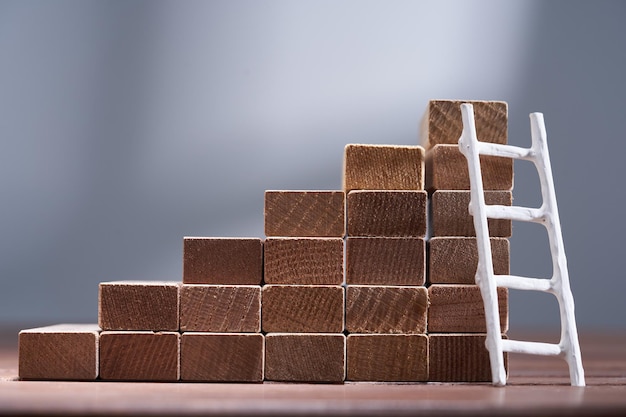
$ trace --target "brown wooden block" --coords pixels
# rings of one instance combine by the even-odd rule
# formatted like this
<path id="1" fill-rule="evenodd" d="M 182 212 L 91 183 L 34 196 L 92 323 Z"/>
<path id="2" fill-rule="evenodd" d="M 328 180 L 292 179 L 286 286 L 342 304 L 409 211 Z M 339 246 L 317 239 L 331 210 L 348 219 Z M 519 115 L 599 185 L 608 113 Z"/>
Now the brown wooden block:
<path id="1" fill-rule="evenodd" d="M 183 284 L 180 291 L 180 331 L 216 332 L 260 332 L 261 298 L 261 286 L 236 286 Z"/>
<path id="2" fill-rule="evenodd" d="M 99 283 L 99 325 L 102 330 L 132 330 L 177 331 L 179 327 L 179 283 L 173 282 L 147 281 L 116 281 Z"/>
<path id="3" fill-rule="evenodd" d="M 440 144 L 433 147 L 426 154 L 425 168 L 426 172 L 426 189 L 431 192 L 437 190 L 469 190 L 470 186 L 467 160 L 461 153 L 457 145 Z M 513 159 L 486 155 L 481 155 L 480 159 L 483 185 L 484 190 L 513 190 Z"/>
<path id="4" fill-rule="evenodd" d="M 302 334 L 270 333 L 265 336 L 266 345 L 265 350 L 265 379 L 269 381 L 308 382 L 342 382 L 345 378 L 345 336 L 341 334 Z"/>
<path id="5" fill-rule="evenodd" d="M 175 381 L 179 379 L 179 340 L 180 334 L 175 332 L 121 331 L 103 331 L 100 336 L 100 378 L 104 380 L 135 381 Z"/>
<path id="6" fill-rule="evenodd" d="M 266 238 L 264 245 L 264 283 L 269 284 L 329 285 L 339 285 L 343 283 L 343 272 L 344 244 L 342 238 Z"/>
<path id="7" fill-rule="evenodd" d="M 491 382 L 492 378 L 488 351 L 485 346 L 486 334 L 429 334 L 429 381 L 434 382 Z M 505 367 L 508 367 L 507 355 L 505 352 Z"/>
<path id="8" fill-rule="evenodd" d="M 479 287 L 475 285 L 431 285 L 428 289 L 430 304 L 428 314 L 428 333 L 486 333 L 484 306 Z M 498 295 L 501 329 L 504 334 L 508 329 L 508 292 L 506 288 L 498 288 Z"/>
<path id="9" fill-rule="evenodd" d="M 429 284 L 475 284 L 475 275 L 478 263 L 478 256 L 476 238 L 466 237 L 433 237 L 428 241 L 429 261 L 429 267 L 428 280 Z M 510 271 L 510 246 L 507 238 L 490 238 L 494 273 L 498 275 L 508 275 Z"/>
<path id="10" fill-rule="evenodd" d="M 345 233 L 345 224 L 344 207 L 345 195 L 343 191 L 265 191 L 265 235 L 271 237 L 343 237 Z"/>
<path id="11" fill-rule="evenodd" d="M 424 149 L 420 146 L 378 145 L 350 144 L 345 146 L 343 188 L 347 192 L 355 189 L 368 190 L 424 190 Z"/>
<path id="12" fill-rule="evenodd" d="M 95 380 L 98 375 L 98 351 L 99 327 L 94 324 L 62 324 L 19 331 L 19 379 L 83 380 Z"/>
<path id="13" fill-rule="evenodd" d="M 426 332 L 428 301 L 428 293 L 425 287 L 375 286 L 347 286 L 346 291 L 346 330 L 351 333 L 412 334 L 421 334 Z"/>
<path id="14" fill-rule="evenodd" d="M 181 373 L 181 381 L 230 382 L 261 382 L 263 378 L 264 344 L 264 338 L 263 334 L 227 333 L 182 333 L 181 338 L 181 357 L 180 361 Z"/>
<path id="15" fill-rule="evenodd" d="M 261 238 L 221 238 L 199 237 L 185 237 L 183 249 L 183 282 L 189 284 L 253 285 L 260 285 L 262 281 L 263 264 L 263 250 Z"/>
<path id="16" fill-rule="evenodd" d="M 377 285 L 405 285 L 420 286 L 425 284 L 425 242 L 423 238 L 404 237 L 400 238 L 368 237 L 348 237 L 346 241 L 346 283 L 350 285 L 354 284 Z"/>
<path id="17" fill-rule="evenodd" d="M 262 328 L 264 332 L 331 333 L 341 333 L 344 329 L 344 289 L 340 286 L 306 286 L 284 285 L 264 285 L 262 292 Z"/>
<path id="18" fill-rule="evenodd" d="M 436 191 L 432 194 L 431 203 L 431 210 L 432 236 L 450 236 L 471 237 L 476 236 L 474 227 L 473 218 L 469 213 L 468 209 L 470 198 L 470 191 L 454 190 L 456 191 Z M 512 221 L 504 219 L 488 219 L 489 232 L 491 237 L 510 237 L 512 233 Z M 485 191 L 485 200 L 486 204 L 493 204 L 510 206 L 512 203 L 512 193 L 509 191 Z"/>
<path id="19" fill-rule="evenodd" d="M 394 335 L 362 335 L 352 334 L 347 337 L 347 380 L 358 381 L 405 382 L 428 381 L 428 336 L 415 334 L 411 335 L 402 334 Z"/>
<path id="20" fill-rule="evenodd" d="M 506 144 L 508 139 L 508 106 L 506 102 L 496 101 L 430 100 L 425 115 L 422 121 L 421 136 L 421 144 L 427 149 L 438 144 L 456 144 L 462 132 L 462 122 L 460 106 L 463 102 L 473 104 L 477 136 L 480 141 L 493 143 Z"/>
<path id="21" fill-rule="evenodd" d="M 427 193 L 423 191 L 365 191 L 358 190 L 347 193 L 347 232 L 349 236 L 407 237 L 424 237 L 426 233 L 426 209 Z"/>

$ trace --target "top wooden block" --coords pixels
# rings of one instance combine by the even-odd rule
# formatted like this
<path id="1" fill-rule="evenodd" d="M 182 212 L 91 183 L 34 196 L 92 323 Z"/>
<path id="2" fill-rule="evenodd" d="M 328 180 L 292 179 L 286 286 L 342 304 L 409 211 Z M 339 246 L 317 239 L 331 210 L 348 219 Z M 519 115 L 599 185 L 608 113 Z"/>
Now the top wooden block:
<path id="1" fill-rule="evenodd" d="M 424 149 L 420 146 L 373 145 L 349 144 L 345 146 L 343 188 L 346 193 L 352 190 L 424 190 Z"/>
<path id="2" fill-rule="evenodd" d="M 265 234 L 269 237 L 343 237 L 345 233 L 345 220 L 344 207 L 345 195 L 343 191 L 265 191 Z"/>
<path id="3" fill-rule="evenodd" d="M 460 107 L 461 103 L 470 103 L 474 106 L 475 123 L 477 135 L 479 141 L 502 144 L 506 144 L 508 140 L 507 128 L 508 112 L 508 106 L 506 102 L 498 101 L 443 100 L 430 100 L 422 124 L 420 144 L 427 149 L 438 144 L 457 144 L 462 132 L 462 121 Z"/>
<path id="4" fill-rule="evenodd" d="M 263 270 L 263 246 L 260 238 L 220 238 L 198 237 L 185 237 L 183 247 L 183 283 L 188 284 L 245 285 L 261 285 Z"/>

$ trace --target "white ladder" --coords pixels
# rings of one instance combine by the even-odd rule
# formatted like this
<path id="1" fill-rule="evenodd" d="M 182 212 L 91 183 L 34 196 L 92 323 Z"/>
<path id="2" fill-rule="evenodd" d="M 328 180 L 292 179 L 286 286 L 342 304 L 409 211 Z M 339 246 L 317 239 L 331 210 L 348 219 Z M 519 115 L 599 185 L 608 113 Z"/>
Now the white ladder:
<path id="1" fill-rule="evenodd" d="M 574 312 L 574 301 L 571 291 L 547 143 L 547 137 L 542 113 L 530 114 L 532 143 L 529 149 L 477 141 L 473 108 L 472 104 L 461 104 L 463 130 L 459 142 L 459 149 L 467 159 L 471 186 L 469 211 L 473 218 L 476 233 L 479 258 L 475 279 L 483 297 L 487 329 L 486 346 L 489 351 L 493 385 L 506 386 L 506 372 L 504 366 L 503 351 L 539 355 L 563 355 L 569 367 L 571 386 L 585 386 L 585 382 Z M 550 280 L 507 275 L 494 275 L 487 218 L 506 219 L 543 224 L 547 228 L 553 265 L 553 275 Z M 558 344 L 501 339 L 497 287 L 548 292 L 554 294 L 558 300 L 561 320 L 561 336 Z M 485 204 L 479 154 L 533 161 L 539 175 L 543 202 L 539 208 Z"/>

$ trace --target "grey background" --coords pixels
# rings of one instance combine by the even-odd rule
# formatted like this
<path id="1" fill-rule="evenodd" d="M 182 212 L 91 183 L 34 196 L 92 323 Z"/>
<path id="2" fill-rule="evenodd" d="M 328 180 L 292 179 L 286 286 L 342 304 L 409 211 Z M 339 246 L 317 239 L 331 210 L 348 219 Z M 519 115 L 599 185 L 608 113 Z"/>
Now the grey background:
<path id="1" fill-rule="evenodd" d="M 626 326 L 624 319 L 623 216 L 624 119 L 622 101 L 626 94 L 626 3 L 559 1 L 315 2 L 253 1 L 176 2 L 0 1 L 0 323 L 46 324 L 97 320 L 97 282 L 127 279 L 181 280 L 182 236 L 263 236 L 263 194 L 265 189 L 340 189 L 343 146 L 348 143 L 417 144 L 418 126 L 429 98 L 506 100 L 509 104 L 510 144 L 530 145 L 528 113 L 544 111 L 579 326 L 585 329 Z M 544 276 L 551 273 L 544 231 L 516 223 L 512 240 L 512 273 Z M 556 302 L 549 295 L 511 293 L 511 328 L 558 326 Z M 537 176 L 525 165 L 517 164 L 514 195 L 518 204 L 539 204 Z"/>

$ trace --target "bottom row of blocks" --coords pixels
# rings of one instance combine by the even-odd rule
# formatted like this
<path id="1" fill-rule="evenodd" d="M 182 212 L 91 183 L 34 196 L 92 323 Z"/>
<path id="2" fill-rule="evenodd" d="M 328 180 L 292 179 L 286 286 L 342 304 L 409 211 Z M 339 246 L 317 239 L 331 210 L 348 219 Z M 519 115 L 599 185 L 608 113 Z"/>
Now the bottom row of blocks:
<path id="1" fill-rule="evenodd" d="M 489 357 L 484 344 L 485 334 L 376 335 L 372 334 L 344 334 L 232 333 L 99 331 L 98 326 L 84 325 L 59 326 L 21 331 L 19 339 L 19 376 L 23 379 L 121 380 L 163 381 L 248 382 L 275 381 L 308 382 L 376 381 L 419 382 L 430 381 L 443 382 L 475 382 L 491 380 Z"/>

